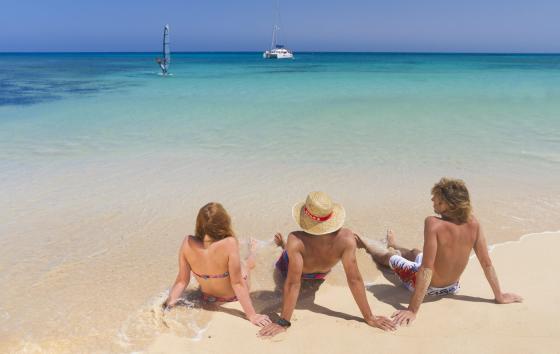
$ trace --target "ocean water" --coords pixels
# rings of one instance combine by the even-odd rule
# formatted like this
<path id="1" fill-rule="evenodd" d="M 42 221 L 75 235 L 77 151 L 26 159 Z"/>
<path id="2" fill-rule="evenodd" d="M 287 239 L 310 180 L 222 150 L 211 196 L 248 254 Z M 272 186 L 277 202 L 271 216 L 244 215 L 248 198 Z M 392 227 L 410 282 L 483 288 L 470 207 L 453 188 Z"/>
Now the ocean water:
<path id="1" fill-rule="evenodd" d="M 108 152 L 117 155 L 157 150 L 162 151 L 195 150 L 203 152 L 226 148 L 231 155 L 248 154 L 261 161 L 287 161 L 291 163 L 330 162 L 347 165 L 385 163 L 390 160 L 403 159 L 406 164 L 463 161 L 474 168 L 496 163 L 513 165 L 524 159 L 535 165 L 556 165 L 560 160 L 558 153 L 560 56 L 542 55 L 344 54 L 298 54 L 294 61 L 264 61 L 258 53 L 174 54 L 170 77 L 160 77 L 151 54 L 1 54 L 0 59 L 0 125 L 1 160 L 19 161 L 37 158 L 94 156 Z M 433 146 L 436 142 L 445 147 L 445 154 Z M 343 136 L 352 136 L 353 143 L 344 140 Z"/>
<path id="2" fill-rule="evenodd" d="M 391 54 L 357 53 L 297 53 L 294 61 L 263 60 L 260 53 L 179 53 L 172 56 L 170 76 L 160 76 L 153 53 L 62 53 L 58 54 L 0 54 L 0 268 L 0 350 L 127 351 L 142 350 L 150 338 L 170 328 L 193 338 L 211 321 L 203 311 L 188 311 L 164 322 L 154 310 L 174 277 L 177 248 L 183 236 L 192 231 L 197 209 L 210 200 L 221 201 L 231 213 L 241 241 L 254 237 L 262 241 L 256 287 L 269 288 L 270 259 L 278 253 L 268 240 L 275 231 L 291 231 L 290 207 L 312 190 L 323 189 L 347 208 L 347 225 L 370 238 L 381 238 L 387 227 L 393 228 L 405 243 L 420 243 L 424 216 L 431 214 L 429 189 L 442 175 L 464 178 L 471 190 L 475 210 L 493 243 L 514 240 L 527 233 L 560 229 L 560 55 Z"/>

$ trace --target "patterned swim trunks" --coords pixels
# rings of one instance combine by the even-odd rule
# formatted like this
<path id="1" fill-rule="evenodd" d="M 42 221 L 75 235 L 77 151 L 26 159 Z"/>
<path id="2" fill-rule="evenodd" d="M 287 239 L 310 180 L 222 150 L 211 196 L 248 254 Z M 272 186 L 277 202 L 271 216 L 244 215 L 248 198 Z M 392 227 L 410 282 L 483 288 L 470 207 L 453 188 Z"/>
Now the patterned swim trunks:
<path id="1" fill-rule="evenodd" d="M 421 267 L 423 254 L 421 252 L 413 262 L 399 255 L 394 255 L 390 258 L 389 263 L 390 267 L 400 279 L 405 287 L 410 291 L 414 291 L 416 280 L 416 274 Z M 452 283 L 453 284 L 440 288 L 430 286 L 427 290 L 427 295 L 437 296 L 455 294 L 459 291 L 460 287 L 459 282 Z"/>

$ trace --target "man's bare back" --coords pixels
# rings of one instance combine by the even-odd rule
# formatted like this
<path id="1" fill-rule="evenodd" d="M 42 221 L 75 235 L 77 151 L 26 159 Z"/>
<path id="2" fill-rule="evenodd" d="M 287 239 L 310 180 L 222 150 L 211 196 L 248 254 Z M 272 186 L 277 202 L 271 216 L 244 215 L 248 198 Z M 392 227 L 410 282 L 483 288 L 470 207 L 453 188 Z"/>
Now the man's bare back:
<path id="1" fill-rule="evenodd" d="M 433 269 L 433 273 L 430 285 L 434 287 L 445 287 L 458 281 L 461 275 L 467 266 L 470 254 L 477 241 L 479 226 L 478 222 L 474 216 L 467 222 L 463 224 L 459 224 L 433 216 L 429 216 L 426 221 L 437 235 L 437 250 Z"/>
<path id="2" fill-rule="evenodd" d="M 355 247 L 355 240 L 352 231 L 346 228 L 342 228 L 335 232 L 324 235 L 310 235 L 302 231 L 296 231 L 289 234 L 287 241 L 286 248 L 288 249 L 293 247 L 299 251 L 303 259 L 303 273 L 326 273 L 330 271 L 334 265 L 340 261 L 345 250 L 349 248 Z"/>
<path id="3" fill-rule="evenodd" d="M 274 239 L 276 244 L 283 248 L 283 252 L 275 268 L 285 277 L 283 292 L 283 305 L 281 315 L 281 319 L 285 321 L 290 319 L 296 304 L 302 280 L 306 282 L 324 278 L 338 262 L 342 262 L 350 290 L 367 324 L 385 330 L 392 330 L 396 328 L 388 318 L 381 316 L 374 316 L 368 304 L 362 278 L 359 271 L 355 257 L 357 245 L 353 232 L 345 227 L 333 232 L 320 235 L 314 235 L 301 231 L 295 231 L 290 233 L 285 244 L 280 232 L 276 234 Z M 259 331 L 260 336 L 272 336 L 284 330 L 278 325 L 273 323 Z M 317 290 L 316 286 L 312 287 Z"/>

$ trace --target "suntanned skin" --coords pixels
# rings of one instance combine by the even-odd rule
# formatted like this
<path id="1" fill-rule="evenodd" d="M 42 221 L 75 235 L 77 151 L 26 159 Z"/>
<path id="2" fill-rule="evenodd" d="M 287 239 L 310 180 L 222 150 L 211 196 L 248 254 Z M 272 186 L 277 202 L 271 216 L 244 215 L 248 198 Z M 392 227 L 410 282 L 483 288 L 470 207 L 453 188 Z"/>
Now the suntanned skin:
<path id="1" fill-rule="evenodd" d="M 204 275 L 218 275 L 229 271 L 229 276 L 224 278 L 203 279 L 196 276 L 202 292 L 213 296 L 227 298 L 236 296 L 249 320 L 254 324 L 261 327 L 271 323 L 267 315 L 256 314 L 249 295 L 248 271 L 255 267 L 254 252 L 255 242 L 251 243 L 251 254 L 246 261 L 246 267 L 242 267 L 239 253 L 238 240 L 232 236 L 214 242 L 206 235 L 203 242 L 192 236 L 187 236 L 183 241 L 179 253 L 179 270 L 176 280 L 164 305 L 169 308 L 175 305 L 189 282 L 192 270 Z"/>
<path id="2" fill-rule="evenodd" d="M 422 264 L 416 276 L 416 285 L 407 310 L 396 311 L 392 316 L 397 325 L 408 325 L 415 319 L 422 303 L 428 287 L 444 287 L 457 282 L 468 264 L 470 253 L 473 248 L 477 257 L 494 294 L 496 303 L 505 304 L 515 302 L 522 302 L 522 298 L 514 293 L 502 293 L 498 279 L 488 252 L 487 242 L 481 226 L 473 214 L 466 223 L 459 223 L 445 216 L 449 206 L 437 196 L 433 196 L 432 199 L 435 213 L 442 215 L 441 217 L 430 216 L 425 219 L 423 257 Z M 390 257 L 400 251 L 405 258 L 413 260 L 420 251 L 416 249 L 408 249 L 397 246 L 393 232 L 389 231 L 387 237 L 389 251 L 381 251 L 370 247 L 357 236 L 359 245 L 364 247 L 373 257 L 376 262 L 388 267 Z"/>
<path id="3" fill-rule="evenodd" d="M 291 319 L 298 297 L 302 281 L 314 281 L 301 279 L 302 273 L 328 272 L 341 260 L 346 274 L 348 284 L 354 298 L 367 324 L 385 330 L 395 330 L 395 326 L 389 318 L 381 316 L 374 316 L 368 303 L 362 278 L 356 262 L 356 241 L 351 230 L 343 228 L 337 231 L 329 234 L 316 236 L 302 231 L 296 231 L 289 234 L 285 246 L 289 259 L 288 273 L 284 283 L 283 294 L 283 301 L 281 317 L 287 320 Z M 265 337 L 271 337 L 286 330 L 285 328 L 275 323 L 271 323 L 259 331 L 259 335 Z M 283 246 L 282 236 L 277 233 L 276 238 L 277 244 Z"/>

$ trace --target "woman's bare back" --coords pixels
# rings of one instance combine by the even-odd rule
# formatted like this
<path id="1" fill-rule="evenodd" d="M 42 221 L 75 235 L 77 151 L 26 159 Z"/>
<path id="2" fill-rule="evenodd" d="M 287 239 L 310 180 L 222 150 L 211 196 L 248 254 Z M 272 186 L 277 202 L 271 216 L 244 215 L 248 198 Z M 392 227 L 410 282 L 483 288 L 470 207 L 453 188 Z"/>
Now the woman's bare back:
<path id="1" fill-rule="evenodd" d="M 230 244 L 237 241 L 230 237 L 214 242 L 204 242 L 192 236 L 188 236 L 188 239 L 183 248 L 182 252 L 188 263 L 200 286 L 203 293 L 212 295 L 218 297 L 230 297 L 235 295 L 231 283 L 228 271 L 228 265 L 229 255 L 232 249 Z"/>

